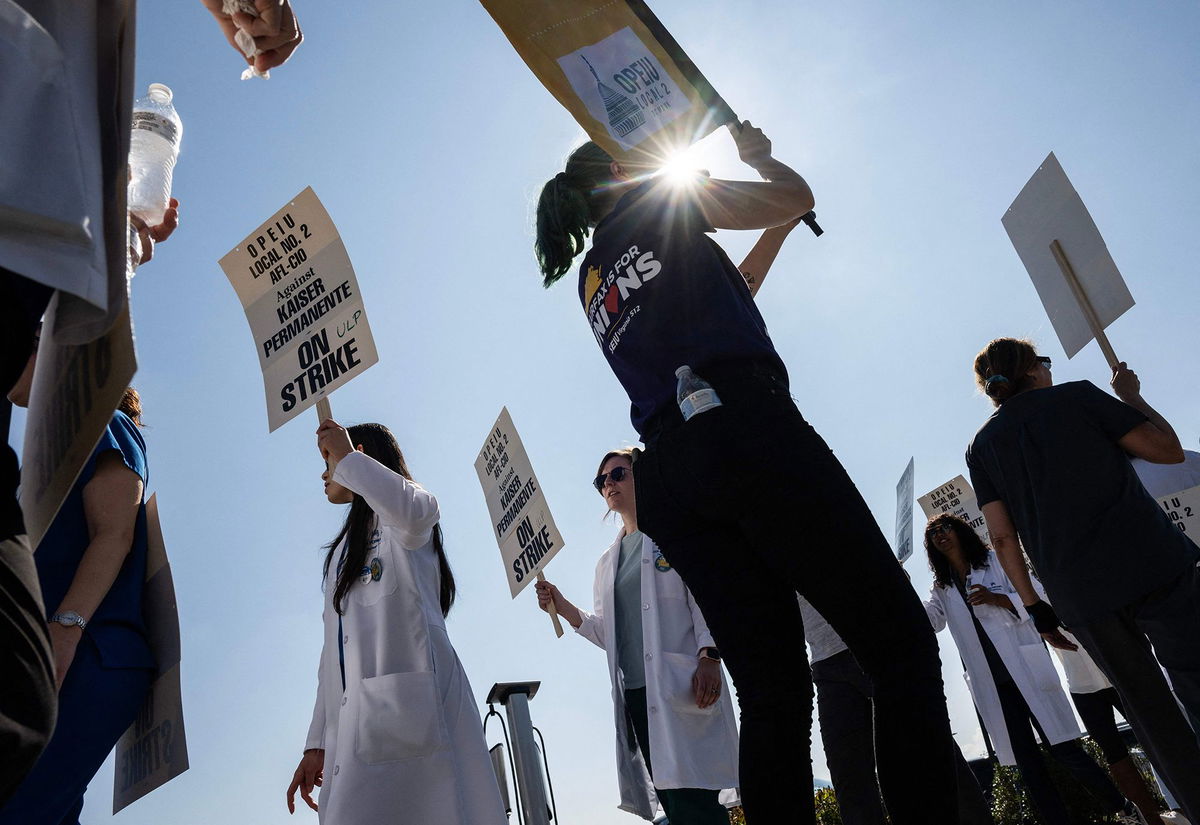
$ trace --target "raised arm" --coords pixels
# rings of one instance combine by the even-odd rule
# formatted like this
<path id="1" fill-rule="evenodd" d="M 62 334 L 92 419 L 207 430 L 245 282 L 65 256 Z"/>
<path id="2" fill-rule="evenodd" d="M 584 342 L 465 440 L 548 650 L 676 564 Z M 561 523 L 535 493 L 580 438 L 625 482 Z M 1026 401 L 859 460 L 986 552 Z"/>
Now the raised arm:
<path id="1" fill-rule="evenodd" d="M 799 224 L 801 219 L 797 217 L 787 223 L 765 230 L 739 267 L 752 296 L 756 295 L 775 260 L 785 240 L 792 230 Z"/>
<path id="2" fill-rule="evenodd" d="M 760 130 L 747 121 L 739 126 L 730 128 L 742 160 L 757 171 L 764 182 L 711 179 L 700 187 L 697 195 L 700 207 L 709 223 L 715 228 L 745 230 L 778 227 L 802 216 L 813 208 L 814 202 L 812 191 L 803 177 L 771 155 L 771 143 Z"/>
<path id="3" fill-rule="evenodd" d="M 1128 453 L 1153 463 L 1172 464 L 1184 462 L 1185 456 L 1181 443 L 1172 426 L 1142 398 L 1140 391 L 1140 381 L 1134 371 L 1130 370 L 1125 362 L 1121 362 L 1113 371 L 1111 385 L 1116 395 L 1123 401 L 1146 416 L 1148 420 L 1135 427 L 1118 440 L 1118 445 Z"/>

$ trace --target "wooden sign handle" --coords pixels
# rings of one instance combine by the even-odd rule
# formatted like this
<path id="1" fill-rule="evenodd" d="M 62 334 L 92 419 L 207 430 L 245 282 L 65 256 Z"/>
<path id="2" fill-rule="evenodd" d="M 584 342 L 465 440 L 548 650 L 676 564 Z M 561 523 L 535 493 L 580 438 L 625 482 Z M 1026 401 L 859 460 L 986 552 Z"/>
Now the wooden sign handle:
<path id="1" fill-rule="evenodd" d="M 557 637 L 561 638 L 564 632 L 556 609 L 553 600 L 550 601 L 548 611 L 551 618 L 555 632 Z M 546 580 L 543 572 L 539 570 L 536 575 L 537 581 L 542 582 Z"/>
<path id="2" fill-rule="evenodd" d="M 323 423 L 327 420 L 332 418 L 330 401 L 327 396 L 319 399 L 316 404 L 316 411 L 319 419 L 319 423 Z"/>
<path id="3" fill-rule="evenodd" d="M 1050 250 L 1087 321 L 1094 337 L 1103 353 L 1110 367 L 1115 369 L 1120 362 L 1100 323 L 1099 319 L 1063 250 L 1058 240 L 1053 240 L 1050 245 Z"/>

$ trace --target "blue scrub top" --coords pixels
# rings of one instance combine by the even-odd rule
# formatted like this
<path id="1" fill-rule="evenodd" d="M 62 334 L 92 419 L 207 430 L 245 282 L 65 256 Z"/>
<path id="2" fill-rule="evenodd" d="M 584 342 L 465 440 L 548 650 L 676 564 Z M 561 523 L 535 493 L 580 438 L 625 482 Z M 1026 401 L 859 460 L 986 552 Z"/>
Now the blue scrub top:
<path id="1" fill-rule="evenodd" d="M 94 477 L 98 456 L 113 450 L 142 480 L 144 489 L 148 476 L 145 442 L 138 428 L 126 414 L 117 410 L 36 551 L 35 560 L 48 617 L 61 607 L 70 611 L 73 607 L 62 603 L 90 541 L 83 500 L 83 490 Z M 97 646 L 103 666 L 113 668 L 154 668 L 156 664 L 146 638 L 147 633 L 142 613 L 144 583 L 147 564 L 147 528 L 144 492 L 138 510 L 132 547 L 114 583 L 89 622 L 84 632 Z"/>

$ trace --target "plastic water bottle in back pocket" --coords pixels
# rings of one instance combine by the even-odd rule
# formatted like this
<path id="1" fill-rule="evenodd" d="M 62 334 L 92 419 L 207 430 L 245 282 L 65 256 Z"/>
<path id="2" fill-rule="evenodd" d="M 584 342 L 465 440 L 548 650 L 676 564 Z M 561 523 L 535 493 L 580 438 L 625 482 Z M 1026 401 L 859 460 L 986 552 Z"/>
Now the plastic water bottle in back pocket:
<path id="1" fill-rule="evenodd" d="M 677 401 L 683 418 L 685 422 L 698 414 L 722 405 L 720 398 L 710 384 L 700 377 L 687 364 L 678 368 L 675 373 L 678 379 L 677 388 Z"/>

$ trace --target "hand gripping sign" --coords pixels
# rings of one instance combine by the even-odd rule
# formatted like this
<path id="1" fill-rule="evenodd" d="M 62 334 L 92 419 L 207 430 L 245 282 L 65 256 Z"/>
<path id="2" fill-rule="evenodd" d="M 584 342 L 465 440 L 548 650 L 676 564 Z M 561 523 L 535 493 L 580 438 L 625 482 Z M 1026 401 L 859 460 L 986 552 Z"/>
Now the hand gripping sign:
<path id="1" fill-rule="evenodd" d="M 677 152 L 722 126 L 738 124 L 738 118 L 643 0 L 480 0 L 533 73 L 576 120 L 592 140 L 618 161 L 658 167 Z M 804 219 L 815 234 L 822 234 L 811 211 Z"/>
<path id="2" fill-rule="evenodd" d="M 332 391 L 351 380 L 379 361 L 352 264 L 336 228 L 312 189 L 308 187 L 220 260 L 221 266 L 240 299 L 256 343 L 265 389 L 269 428 L 272 432 L 310 406 L 324 402 Z M 327 405 L 321 418 L 329 418 Z"/>
<path id="3" fill-rule="evenodd" d="M 511 594 L 514 599 L 533 579 L 544 580 L 542 570 L 563 546 L 563 540 L 554 523 L 544 496 L 506 406 L 490 432 L 475 462 L 475 466 L 488 506 L 493 528 L 500 550 Z M 551 602 L 551 616 L 557 636 L 563 636 L 561 624 Z"/>
<path id="4" fill-rule="evenodd" d="M 1029 274 L 1068 358 L 1073 358 L 1092 338 L 1096 339 L 1110 366 L 1115 367 L 1119 361 L 1104 332 L 1105 328 L 1134 305 L 1134 300 L 1086 207 L 1054 155 L 1050 153 L 1007 210 L 1001 221 Z"/>

